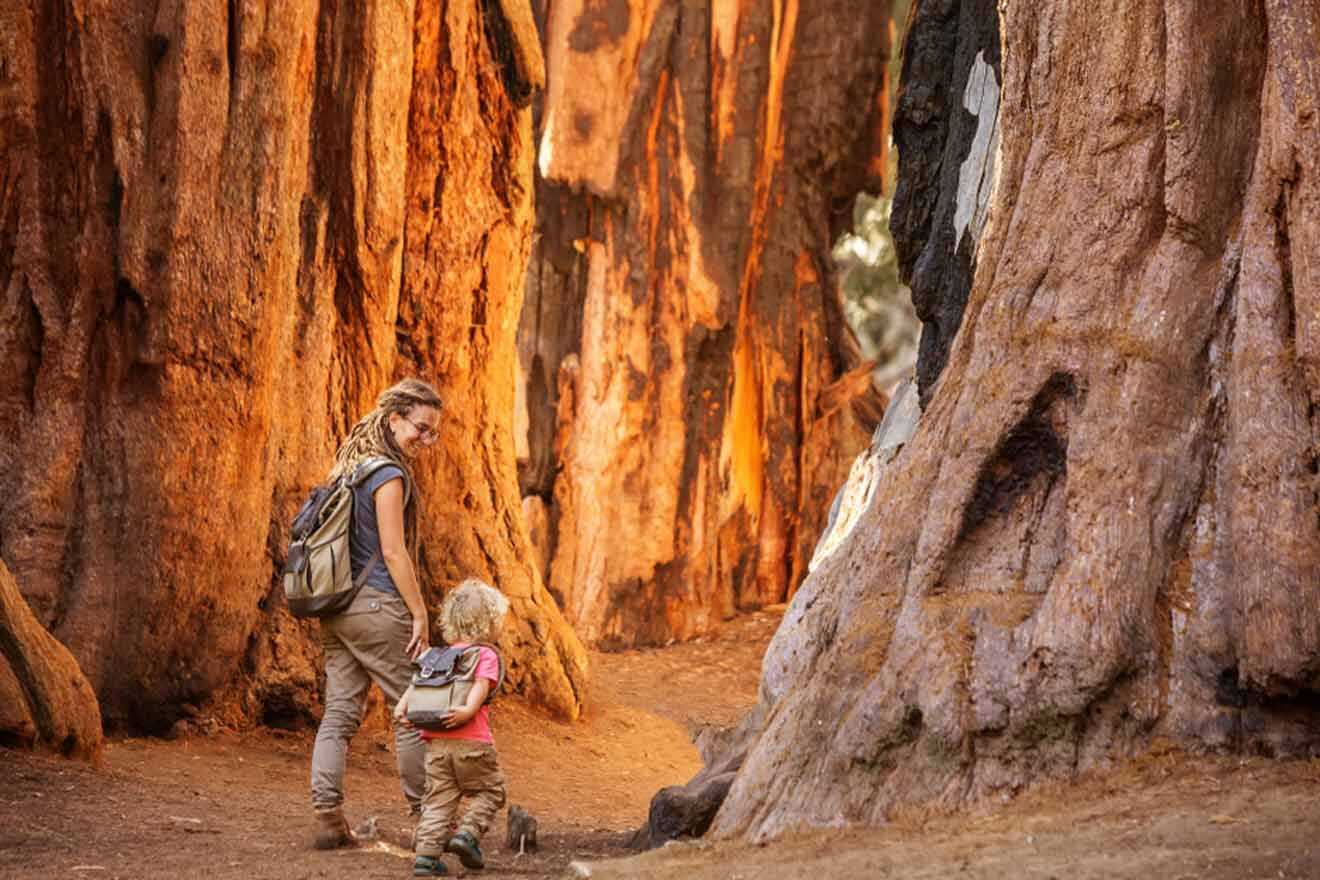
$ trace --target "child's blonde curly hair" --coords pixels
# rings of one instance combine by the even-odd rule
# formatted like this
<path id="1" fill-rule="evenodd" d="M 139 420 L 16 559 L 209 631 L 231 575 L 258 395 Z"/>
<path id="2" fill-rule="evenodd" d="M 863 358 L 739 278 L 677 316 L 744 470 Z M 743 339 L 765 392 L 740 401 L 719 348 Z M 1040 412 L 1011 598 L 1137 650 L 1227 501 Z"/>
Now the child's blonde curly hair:
<path id="1" fill-rule="evenodd" d="M 468 578 L 450 591 L 444 598 L 440 615 L 442 634 L 447 643 L 491 641 L 509 608 L 509 602 L 503 594 L 493 587 L 477 578 Z"/>

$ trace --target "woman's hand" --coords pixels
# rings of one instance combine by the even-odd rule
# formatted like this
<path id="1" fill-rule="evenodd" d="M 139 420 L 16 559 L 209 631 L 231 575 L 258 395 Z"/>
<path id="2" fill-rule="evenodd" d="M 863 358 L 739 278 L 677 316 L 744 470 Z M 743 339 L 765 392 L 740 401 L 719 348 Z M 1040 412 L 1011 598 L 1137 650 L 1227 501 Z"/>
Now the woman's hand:
<path id="1" fill-rule="evenodd" d="M 393 710 L 393 718 L 396 723 L 407 728 L 413 728 L 412 724 L 407 718 L 407 705 L 408 695 L 411 691 L 411 688 L 403 694 Z"/>
<path id="2" fill-rule="evenodd" d="M 411 638 L 407 646 L 406 650 L 411 660 L 415 661 L 429 649 L 429 628 L 427 618 L 415 616 L 412 619 L 412 629 Z"/>

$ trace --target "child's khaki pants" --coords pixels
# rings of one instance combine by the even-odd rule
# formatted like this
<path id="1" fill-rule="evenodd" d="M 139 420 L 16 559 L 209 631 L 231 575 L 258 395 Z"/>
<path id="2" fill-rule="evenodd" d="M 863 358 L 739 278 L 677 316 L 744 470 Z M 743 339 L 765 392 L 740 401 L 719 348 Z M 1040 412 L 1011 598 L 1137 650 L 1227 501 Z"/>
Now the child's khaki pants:
<path id="1" fill-rule="evenodd" d="M 489 826 L 495 814 L 505 804 L 505 782 L 494 746 L 479 741 L 450 739 L 426 740 L 426 793 L 422 803 L 421 817 L 416 830 L 415 851 L 417 855 L 440 856 L 454 829 L 453 824 L 457 816 L 460 799 L 466 799 L 465 809 L 457 823 L 457 831 L 466 831 L 478 840 Z"/>

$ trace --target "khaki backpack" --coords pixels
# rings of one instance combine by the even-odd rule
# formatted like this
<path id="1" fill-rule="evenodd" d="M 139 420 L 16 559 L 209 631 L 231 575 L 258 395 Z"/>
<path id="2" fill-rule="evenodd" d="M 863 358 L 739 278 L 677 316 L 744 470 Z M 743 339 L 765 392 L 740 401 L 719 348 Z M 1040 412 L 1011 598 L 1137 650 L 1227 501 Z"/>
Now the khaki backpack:
<path id="1" fill-rule="evenodd" d="M 291 529 L 291 538 L 283 574 L 284 589 L 289 609 L 295 617 L 326 617 L 346 610 L 381 557 L 379 547 L 355 579 L 352 575 L 350 537 L 353 524 L 354 489 L 379 469 L 393 463 L 387 458 L 372 458 L 362 463 L 350 474 L 314 489 L 294 520 Z M 405 509 L 411 489 L 405 476 Z"/>
<path id="2" fill-rule="evenodd" d="M 442 730 L 442 719 L 448 713 L 463 706 L 476 682 L 476 672 L 481 648 L 488 648 L 494 652 L 498 661 L 499 679 L 489 692 L 483 705 L 492 701 L 502 686 L 505 676 L 505 665 L 499 652 L 492 644 L 474 643 L 463 648 L 445 647 L 432 647 L 419 658 L 419 670 L 413 674 L 406 716 L 410 723 L 422 729 Z"/>

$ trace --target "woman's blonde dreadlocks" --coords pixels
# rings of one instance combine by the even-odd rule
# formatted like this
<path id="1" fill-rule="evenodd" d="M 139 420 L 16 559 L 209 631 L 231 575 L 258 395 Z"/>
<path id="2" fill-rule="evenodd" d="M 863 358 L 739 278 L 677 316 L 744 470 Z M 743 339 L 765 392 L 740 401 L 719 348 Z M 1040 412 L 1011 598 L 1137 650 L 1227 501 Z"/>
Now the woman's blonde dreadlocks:
<path id="1" fill-rule="evenodd" d="M 353 471 L 357 466 L 368 458 L 381 457 L 389 459 L 401 469 L 411 484 L 412 476 L 410 465 L 389 429 L 389 418 L 394 412 L 405 416 L 414 406 L 442 407 L 442 401 L 437 391 L 430 384 L 415 378 L 407 378 L 383 391 L 377 399 L 375 408 L 355 424 L 339 447 L 329 479 L 333 481 Z"/>

